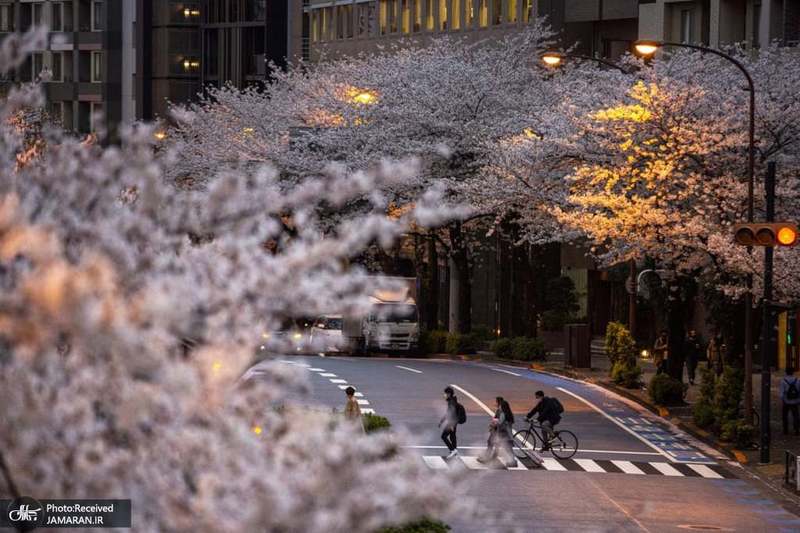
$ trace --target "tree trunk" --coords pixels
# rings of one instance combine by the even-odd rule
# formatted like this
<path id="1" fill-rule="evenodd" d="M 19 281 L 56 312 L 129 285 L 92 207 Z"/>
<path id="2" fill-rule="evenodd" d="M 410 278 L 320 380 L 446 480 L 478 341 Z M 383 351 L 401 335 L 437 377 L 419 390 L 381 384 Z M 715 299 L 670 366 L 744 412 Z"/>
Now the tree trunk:
<path id="1" fill-rule="evenodd" d="M 427 287 L 428 293 L 426 301 L 426 326 L 429 331 L 438 328 L 439 300 L 439 283 L 438 252 L 435 238 L 432 234 L 427 237 L 427 247 L 428 251 L 427 256 L 428 261 L 427 266 Z"/>
<path id="2" fill-rule="evenodd" d="M 471 285 L 467 245 L 461 222 L 456 222 L 449 226 L 451 246 L 451 294 L 450 298 L 451 306 L 450 314 L 451 320 L 450 330 L 453 331 L 453 318 L 456 322 L 454 330 L 462 333 L 469 333 L 471 329 Z M 454 296 L 453 292 L 454 284 L 458 284 Z M 452 308 L 455 301 L 455 309 Z"/>

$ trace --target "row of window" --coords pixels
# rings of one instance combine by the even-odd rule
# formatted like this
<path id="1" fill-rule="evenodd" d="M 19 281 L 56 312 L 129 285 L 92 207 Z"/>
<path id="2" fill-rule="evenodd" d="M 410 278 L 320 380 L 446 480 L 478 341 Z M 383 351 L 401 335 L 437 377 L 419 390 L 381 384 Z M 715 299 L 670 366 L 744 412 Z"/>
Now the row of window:
<path id="1" fill-rule="evenodd" d="M 75 31 L 76 21 L 78 26 L 78 31 L 101 31 L 105 30 L 104 11 L 104 0 L 64 0 L 47 4 L 43 2 L 29 3 L 21 3 L 16 5 L 19 10 L 19 22 L 15 16 L 15 4 L 0 1 L 0 32 L 10 32 L 17 31 L 16 24 L 20 25 L 19 31 L 24 31 L 31 27 L 46 24 L 52 32 Z M 74 9 L 78 9 L 78 21 L 74 20 Z"/>
<path id="2" fill-rule="evenodd" d="M 75 106 L 73 101 L 55 101 L 50 103 L 49 107 L 49 111 L 51 118 L 60 124 L 63 129 L 85 133 L 95 132 L 104 118 L 104 104 L 101 102 L 93 102 L 81 101 Z"/>
<path id="3" fill-rule="evenodd" d="M 79 80 L 74 80 L 71 64 L 73 52 L 51 51 L 53 52 L 36 52 L 31 54 L 26 64 L 21 70 L 20 76 L 23 81 L 37 81 L 46 68 L 50 71 L 50 82 L 70 82 L 75 81 L 97 83 L 101 83 L 105 80 L 104 65 L 104 51 L 80 52 L 79 61 Z"/>
<path id="4" fill-rule="evenodd" d="M 379 0 L 367 2 L 332 6 L 310 9 L 312 42 L 394 34 L 409 34 L 424 31 L 455 31 L 471 28 L 483 28 L 521 21 L 526 24 L 535 18 L 533 0 Z"/>

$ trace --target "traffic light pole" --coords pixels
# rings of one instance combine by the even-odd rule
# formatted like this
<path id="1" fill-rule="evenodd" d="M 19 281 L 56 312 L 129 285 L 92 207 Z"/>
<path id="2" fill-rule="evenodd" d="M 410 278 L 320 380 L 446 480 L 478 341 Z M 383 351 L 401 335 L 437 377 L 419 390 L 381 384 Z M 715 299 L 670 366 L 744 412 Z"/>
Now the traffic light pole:
<path id="1" fill-rule="evenodd" d="M 762 310 L 761 361 L 761 368 L 760 463 L 765 464 L 770 463 L 770 413 L 771 391 L 771 375 L 770 370 L 772 347 L 772 335 L 774 328 L 771 305 L 773 288 L 773 246 L 766 246 L 764 251 L 763 295 Z M 769 162 L 765 179 L 766 222 L 774 222 L 775 184 L 776 166 L 775 162 Z"/>

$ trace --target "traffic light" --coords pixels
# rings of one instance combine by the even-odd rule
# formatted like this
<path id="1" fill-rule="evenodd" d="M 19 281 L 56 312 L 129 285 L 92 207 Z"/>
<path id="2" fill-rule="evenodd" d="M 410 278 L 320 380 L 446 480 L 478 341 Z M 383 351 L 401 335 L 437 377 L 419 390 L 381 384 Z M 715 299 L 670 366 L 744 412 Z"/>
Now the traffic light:
<path id="1" fill-rule="evenodd" d="M 798 242 L 798 228 L 796 224 L 788 222 L 782 222 L 778 223 L 743 223 L 734 225 L 734 239 L 737 244 L 747 246 L 763 246 L 767 247 L 784 246 L 795 246 Z"/>

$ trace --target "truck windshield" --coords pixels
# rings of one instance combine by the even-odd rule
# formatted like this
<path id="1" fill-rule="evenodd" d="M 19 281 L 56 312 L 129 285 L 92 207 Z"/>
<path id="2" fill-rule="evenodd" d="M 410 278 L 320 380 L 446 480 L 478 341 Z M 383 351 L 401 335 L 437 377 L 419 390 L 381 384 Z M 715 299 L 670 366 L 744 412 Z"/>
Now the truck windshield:
<path id="1" fill-rule="evenodd" d="M 417 322 L 417 309 L 415 305 L 405 304 L 379 304 L 374 311 L 375 316 L 381 321 L 390 322 Z"/>

